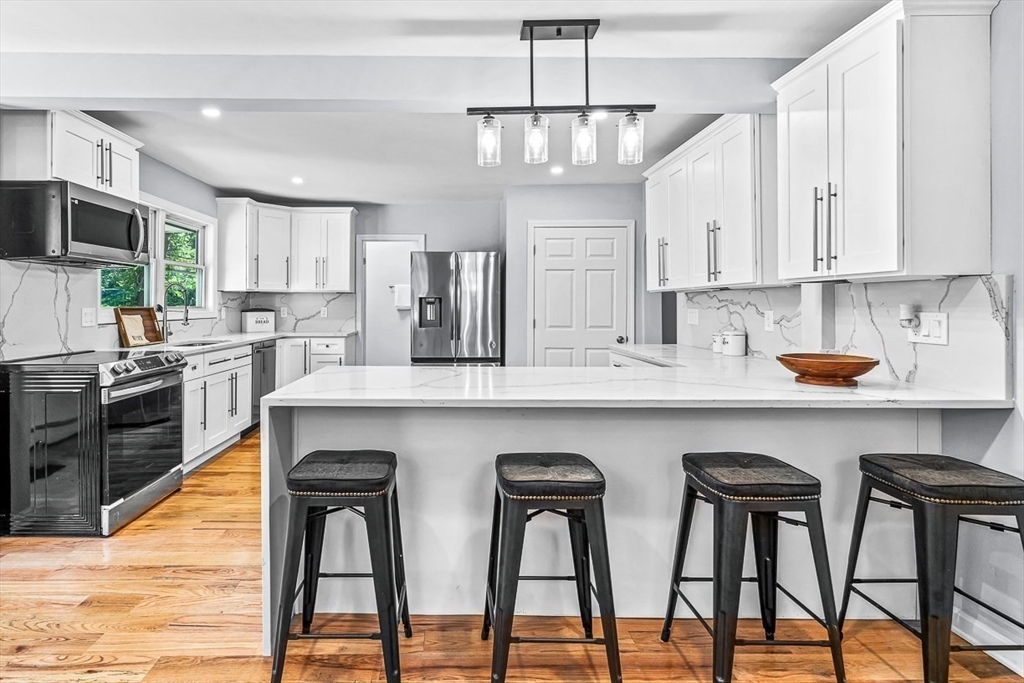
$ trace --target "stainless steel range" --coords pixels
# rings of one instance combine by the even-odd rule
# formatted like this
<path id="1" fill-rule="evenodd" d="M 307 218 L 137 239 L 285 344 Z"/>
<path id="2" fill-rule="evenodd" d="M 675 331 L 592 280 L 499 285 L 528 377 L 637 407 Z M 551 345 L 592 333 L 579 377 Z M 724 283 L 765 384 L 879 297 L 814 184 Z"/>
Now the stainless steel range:
<path id="1" fill-rule="evenodd" d="M 109 535 L 181 486 L 183 446 L 182 411 L 182 369 L 187 361 L 178 352 L 134 351 L 94 351 L 33 358 L 0 364 L 0 444 L 7 444 L 1 465 L 10 478 L 0 486 L 0 533 L 16 535 Z"/>

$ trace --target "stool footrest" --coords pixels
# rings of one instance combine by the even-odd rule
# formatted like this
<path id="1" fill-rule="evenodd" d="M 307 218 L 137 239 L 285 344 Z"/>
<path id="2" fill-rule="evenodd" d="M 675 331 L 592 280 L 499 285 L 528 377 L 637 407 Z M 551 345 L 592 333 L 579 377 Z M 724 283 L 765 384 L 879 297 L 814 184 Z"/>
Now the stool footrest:
<path id="1" fill-rule="evenodd" d="M 339 640 L 352 639 L 375 640 L 380 640 L 381 636 L 380 632 L 370 633 L 361 633 L 329 634 L 318 633 L 314 634 L 292 633 L 290 632 L 287 637 L 291 640 Z"/>
<path id="2" fill-rule="evenodd" d="M 373 574 L 368 572 L 322 572 L 317 575 L 321 578 L 373 578 Z"/>
<path id="3" fill-rule="evenodd" d="M 605 645 L 605 638 L 580 638 L 558 637 L 534 637 L 516 636 L 510 636 L 510 643 L 557 643 L 580 644 L 586 644 Z"/>
<path id="4" fill-rule="evenodd" d="M 551 575 L 520 575 L 517 580 L 524 581 L 528 580 L 532 581 L 543 580 L 568 581 L 575 581 L 576 577 L 573 575 L 565 576 L 557 575 L 559 576 Z"/>
<path id="5" fill-rule="evenodd" d="M 918 584 L 918 578 L 878 578 L 866 579 L 854 578 L 851 582 L 851 592 L 860 596 L 895 620 L 900 621 L 897 617 L 893 616 L 885 609 L 881 607 L 872 599 L 856 587 L 857 584 Z M 1016 619 L 1004 612 L 956 586 L 953 586 L 954 593 L 967 599 L 1020 629 L 1024 629 L 1024 622 Z"/>

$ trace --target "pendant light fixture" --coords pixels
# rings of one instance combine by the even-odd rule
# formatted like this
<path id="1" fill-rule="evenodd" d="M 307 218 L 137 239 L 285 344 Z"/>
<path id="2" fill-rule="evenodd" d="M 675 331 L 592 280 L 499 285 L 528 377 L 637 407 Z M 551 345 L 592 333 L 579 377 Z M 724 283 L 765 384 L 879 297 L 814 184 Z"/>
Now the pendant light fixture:
<path id="1" fill-rule="evenodd" d="M 643 159 L 643 146 L 644 124 L 643 118 L 631 111 L 627 116 L 623 117 L 618 124 L 618 163 L 624 165 L 633 165 L 641 163 Z"/>
<path id="2" fill-rule="evenodd" d="M 548 117 L 540 114 L 535 114 L 524 119 L 524 162 L 530 164 L 538 164 L 548 162 L 548 138 L 549 122 Z"/>
<path id="3" fill-rule="evenodd" d="M 573 165 L 590 165 L 597 161 L 596 149 L 597 143 L 597 131 L 596 120 L 590 115 L 584 113 L 573 119 L 571 126 L 572 160 Z"/>
<path id="4" fill-rule="evenodd" d="M 618 163 L 629 165 L 641 163 L 643 156 L 643 120 L 637 112 L 654 112 L 654 104 L 616 105 L 591 105 L 589 89 L 589 40 L 594 37 L 601 22 L 596 19 L 578 20 L 528 20 L 523 22 L 519 40 L 529 41 L 530 67 L 530 104 L 526 106 L 467 108 L 467 116 L 484 116 L 478 123 L 478 165 L 483 166 L 496 166 L 500 164 L 500 122 L 494 119 L 494 115 L 511 114 L 528 114 L 524 122 L 524 162 L 531 164 L 540 164 L 548 161 L 548 135 L 549 123 L 546 114 L 579 114 L 571 123 L 572 164 L 577 165 L 589 165 L 597 162 L 597 123 L 594 114 L 598 112 L 629 114 L 619 121 L 619 140 Z M 582 40 L 584 44 L 584 104 L 570 105 L 538 106 L 534 100 L 534 40 Z"/>
<path id="5" fill-rule="evenodd" d="M 501 164 L 501 123 L 488 113 L 477 125 L 477 164 L 482 167 L 494 167 Z"/>

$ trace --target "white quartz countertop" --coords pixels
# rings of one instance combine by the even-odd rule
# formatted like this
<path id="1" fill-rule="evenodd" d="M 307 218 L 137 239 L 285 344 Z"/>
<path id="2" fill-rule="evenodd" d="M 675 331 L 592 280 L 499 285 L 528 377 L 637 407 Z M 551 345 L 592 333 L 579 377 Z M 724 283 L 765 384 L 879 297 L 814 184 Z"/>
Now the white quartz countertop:
<path id="1" fill-rule="evenodd" d="M 179 343 L 173 341 L 169 343 L 143 346 L 130 349 L 120 348 L 107 350 L 148 352 L 155 351 L 177 351 L 187 356 L 222 350 L 267 341 L 285 338 L 345 338 L 356 334 L 356 332 L 327 332 L 313 333 L 291 332 L 260 332 L 256 333 L 233 333 L 217 335 L 212 337 L 201 337 L 184 339 Z M 190 342 L 217 342 L 198 345 L 182 345 Z"/>
<path id="2" fill-rule="evenodd" d="M 856 388 L 814 387 L 795 383 L 793 375 L 775 362 L 748 358 L 725 358 L 699 348 L 676 353 L 679 367 L 603 367 L 579 368 L 525 367 L 329 367 L 305 377 L 262 398 L 264 406 L 549 408 L 896 408 L 919 409 L 956 408 L 1011 408 L 1014 402 L 878 379 L 867 378 Z"/>

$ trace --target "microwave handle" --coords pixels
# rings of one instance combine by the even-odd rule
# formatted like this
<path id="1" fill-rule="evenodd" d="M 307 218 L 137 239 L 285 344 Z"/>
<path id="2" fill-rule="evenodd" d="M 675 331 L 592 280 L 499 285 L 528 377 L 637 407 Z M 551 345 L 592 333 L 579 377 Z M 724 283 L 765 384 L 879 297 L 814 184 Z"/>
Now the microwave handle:
<path id="1" fill-rule="evenodd" d="M 138 222 L 140 229 L 140 237 L 138 246 L 135 252 L 135 260 L 140 259 L 147 242 L 148 236 L 147 232 L 148 230 L 146 223 L 142 218 L 141 213 L 137 207 L 132 209 L 133 219 Z"/>

